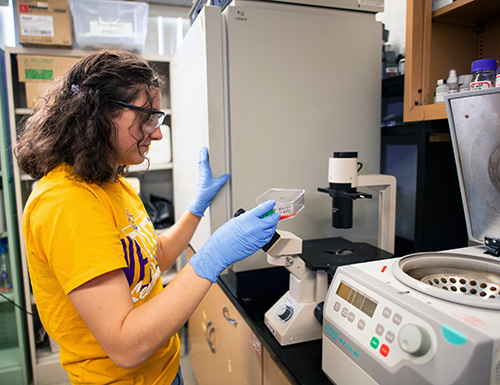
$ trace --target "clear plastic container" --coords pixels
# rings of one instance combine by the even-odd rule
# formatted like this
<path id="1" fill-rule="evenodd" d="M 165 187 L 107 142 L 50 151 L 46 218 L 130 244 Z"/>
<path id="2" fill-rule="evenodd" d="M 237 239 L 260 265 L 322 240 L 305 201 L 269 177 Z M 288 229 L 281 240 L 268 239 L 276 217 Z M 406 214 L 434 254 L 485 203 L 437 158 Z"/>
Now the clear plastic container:
<path id="1" fill-rule="evenodd" d="M 444 103 L 445 99 L 444 100 L 444 95 L 448 94 L 449 88 L 448 90 L 448 86 L 444 83 L 444 79 L 438 79 L 434 99 L 434 103 Z"/>
<path id="2" fill-rule="evenodd" d="M 473 78 L 472 74 L 466 74 L 458 77 L 459 88 L 459 92 L 469 91 L 470 89 L 470 84 Z"/>
<path id="3" fill-rule="evenodd" d="M 454 93 L 459 92 L 459 88 L 458 81 L 455 69 L 451 69 L 449 73 L 449 76 L 447 80 L 446 84 L 448 87 L 448 93 Z"/>
<path id="4" fill-rule="evenodd" d="M 119 48 L 139 52 L 143 51 L 145 44 L 148 27 L 149 4 L 143 2 L 95 0 L 67 0 L 70 6 L 75 32 L 75 38 L 81 49 L 88 48 Z"/>
<path id="5" fill-rule="evenodd" d="M 0 241 L 0 291 L 7 292 L 12 290 L 12 285 L 10 275 L 10 269 L 8 265 L 7 239 L 5 238 Z"/>
<path id="6" fill-rule="evenodd" d="M 271 188 L 256 198 L 258 204 L 262 203 L 269 200 L 276 200 L 276 205 L 273 211 L 280 214 L 281 216 L 280 220 L 293 217 L 304 208 L 305 189 L 287 189 Z"/>
<path id="7" fill-rule="evenodd" d="M 470 84 L 470 90 L 480 90 L 495 87 L 496 78 L 497 60 L 495 59 L 481 59 L 473 62 L 471 70 L 473 78 Z"/>

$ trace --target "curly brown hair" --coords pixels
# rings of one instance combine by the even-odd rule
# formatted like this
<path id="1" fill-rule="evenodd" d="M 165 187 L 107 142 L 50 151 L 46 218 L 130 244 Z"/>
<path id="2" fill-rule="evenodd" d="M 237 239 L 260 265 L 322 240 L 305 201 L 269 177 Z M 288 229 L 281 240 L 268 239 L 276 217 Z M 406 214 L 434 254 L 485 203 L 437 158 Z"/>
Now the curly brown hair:
<path id="1" fill-rule="evenodd" d="M 120 165 L 117 170 L 117 154 L 112 140 L 116 134 L 116 129 L 112 121 L 120 113 L 121 107 L 108 101 L 112 99 L 130 103 L 136 99 L 141 92 L 146 92 L 147 102 L 144 107 L 152 109 L 153 94 L 162 89 L 163 79 L 154 67 L 138 55 L 128 51 L 116 50 L 101 50 L 92 52 L 74 64 L 68 72 L 56 80 L 37 106 L 34 113 L 19 124 L 20 139 L 13 150 L 20 168 L 35 179 L 39 179 L 60 164 L 66 163 L 74 167 L 74 175 L 88 182 L 101 184 L 127 174 L 127 165 Z M 143 124 L 150 118 L 145 114 L 137 114 L 138 124 Z"/>

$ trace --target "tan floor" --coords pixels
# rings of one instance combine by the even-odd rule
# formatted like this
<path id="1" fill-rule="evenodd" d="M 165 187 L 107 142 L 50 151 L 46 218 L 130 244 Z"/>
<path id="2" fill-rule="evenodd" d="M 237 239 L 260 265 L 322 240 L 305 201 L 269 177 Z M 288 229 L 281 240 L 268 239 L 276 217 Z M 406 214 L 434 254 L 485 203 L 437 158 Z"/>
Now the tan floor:
<path id="1" fill-rule="evenodd" d="M 194 374 L 188 355 L 185 355 L 181 357 L 180 362 L 182 373 L 183 375 L 184 385 L 198 385 L 197 381 Z"/>

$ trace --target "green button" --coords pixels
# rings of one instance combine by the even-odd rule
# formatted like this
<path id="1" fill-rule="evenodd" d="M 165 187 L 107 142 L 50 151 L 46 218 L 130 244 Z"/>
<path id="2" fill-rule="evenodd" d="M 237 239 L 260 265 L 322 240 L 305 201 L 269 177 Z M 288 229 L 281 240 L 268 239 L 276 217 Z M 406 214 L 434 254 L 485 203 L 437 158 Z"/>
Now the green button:
<path id="1" fill-rule="evenodd" d="M 377 349 L 379 345 L 379 340 L 375 337 L 373 337 L 370 343 L 371 347 L 375 349 Z"/>

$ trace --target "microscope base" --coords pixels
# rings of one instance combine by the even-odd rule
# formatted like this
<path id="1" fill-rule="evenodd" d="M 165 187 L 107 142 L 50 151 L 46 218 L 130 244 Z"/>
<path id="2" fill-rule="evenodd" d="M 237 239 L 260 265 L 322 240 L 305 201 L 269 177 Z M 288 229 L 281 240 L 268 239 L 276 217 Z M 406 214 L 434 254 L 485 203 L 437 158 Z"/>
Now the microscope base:
<path id="1" fill-rule="evenodd" d="M 282 346 L 319 339 L 322 338 L 322 327 L 315 317 L 314 312 L 317 303 L 297 303 L 288 291 L 265 315 L 265 324 L 278 341 Z"/>

